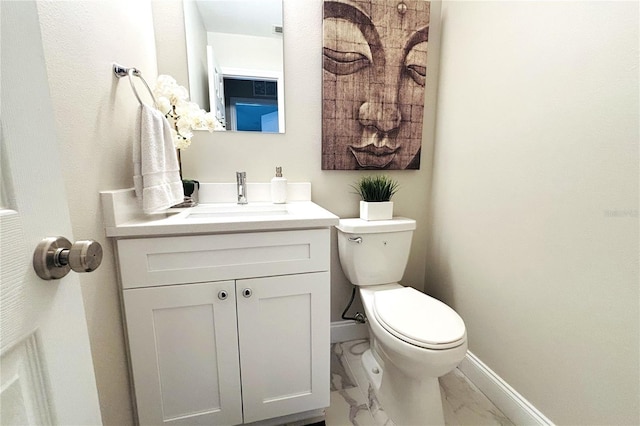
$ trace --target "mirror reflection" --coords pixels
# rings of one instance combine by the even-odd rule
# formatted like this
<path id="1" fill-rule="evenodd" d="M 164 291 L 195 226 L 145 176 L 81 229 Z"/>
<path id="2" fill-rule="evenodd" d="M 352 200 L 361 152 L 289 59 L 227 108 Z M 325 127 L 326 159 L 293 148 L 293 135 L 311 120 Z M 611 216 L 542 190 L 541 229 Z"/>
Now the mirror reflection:
<path id="1" fill-rule="evenodd" d="M 280 133 L 285 132 L 284 117 L 283 37 L 282 0 L 184 0 L 184 9 L 190 94 L 191 99 L 207 110 L 214 112 L 219 120 L 225 124 L 226 130 Z"/>

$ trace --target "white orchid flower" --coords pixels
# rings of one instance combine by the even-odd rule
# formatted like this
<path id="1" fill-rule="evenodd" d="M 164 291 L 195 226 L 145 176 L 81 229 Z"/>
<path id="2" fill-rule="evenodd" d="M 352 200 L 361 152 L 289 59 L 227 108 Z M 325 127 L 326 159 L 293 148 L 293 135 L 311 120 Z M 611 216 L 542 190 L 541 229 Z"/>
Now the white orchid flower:
<path id="1" fill-rule="evenodd" d="M 208 112 L 210 113 L 206 113 L 204 117 L 205 125 L 209 131 L 209 132 L 213 132 L 215 130 L 224 130 L 224 128 L 213 112 Z"/>
<path id="2" fill-rule="evenodd" d="M 181 137 L 175 129 L 170 129 L 172 137 L 173 142 L 176 148 L 179 149 L 183 149 L 189 146 L 191 140 L 187 140 Z"/>
<path id="3" fill-rule="evenodd" d="M 175 123 L 179 134 L 188 139 L 194 136 L 192 131 L 193 127 L 191 120 L 189 116 L 182 116 Z"/>
<path id="4" fill-rule="evenodd" d="M 194 102 L 190 102 L 188 92 L 186 88 L 179 85 L 173 77 L 166 75 L 159 75 L 156 82 L 153 92 L 156 99 L 156 108 L 163 113 L 172 124 L 171 132 L 174 144 L 177 149 L 185 149 L 190 145 L 193 134 L 193 130 L 224 130 L 223 124 L 217 119 L 213 113 L 208 113 L 203 110 Z"/>
<path id="5" fill-rule="evenodd" d="M 156 96 L 156 108 L 165 115 L 168 113 L 172 110 L 172 106 L 170 102 L 166 97 L 160 96 Z"/>
<path id="6" fill-rule="evenodd" d="M 185 100 L 181 100 L 175 103 L 175 107 L 176 115 L 181 116 L 190 115 L 194 114 L 194 112 L 200 110 L 197 104 Z"/>

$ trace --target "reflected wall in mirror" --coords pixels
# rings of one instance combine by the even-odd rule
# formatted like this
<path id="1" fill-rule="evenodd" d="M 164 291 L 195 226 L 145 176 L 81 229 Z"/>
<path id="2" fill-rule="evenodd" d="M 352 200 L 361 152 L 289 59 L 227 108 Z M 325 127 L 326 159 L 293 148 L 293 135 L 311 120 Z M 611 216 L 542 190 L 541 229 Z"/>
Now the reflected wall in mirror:
<path id="1" fill-rule="evenodd" d="M 285 131 L 284 114 L 283 33 L 282 0 L 184 0 L 185 35 L 187 52 L 189 84 L 191 99 L 205 109 L 214 112 L 228 130 L 280 133 Z"/>

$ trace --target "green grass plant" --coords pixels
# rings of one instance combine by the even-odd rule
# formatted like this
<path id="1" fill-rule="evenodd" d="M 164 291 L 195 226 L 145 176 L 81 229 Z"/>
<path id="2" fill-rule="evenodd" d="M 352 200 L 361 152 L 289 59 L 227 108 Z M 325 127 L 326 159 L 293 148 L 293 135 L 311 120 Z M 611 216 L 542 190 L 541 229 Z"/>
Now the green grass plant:
<path id="1" fill-rule="evenodd" d="M 385 175 L 377 175 L 373 176 L 366 176 L 360 179 L 356 184 L 352 186 L 363 201 L 372 202 L 384 202 L 389 201 L 399 188 L 398 182 Z"/>

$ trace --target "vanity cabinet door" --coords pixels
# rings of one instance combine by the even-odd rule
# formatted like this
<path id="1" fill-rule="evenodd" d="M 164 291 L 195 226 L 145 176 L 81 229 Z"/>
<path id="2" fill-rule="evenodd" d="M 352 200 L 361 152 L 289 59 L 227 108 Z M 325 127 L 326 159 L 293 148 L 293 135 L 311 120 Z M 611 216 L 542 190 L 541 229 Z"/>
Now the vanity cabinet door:
<path id="1" fill-rule="evenodd" d="M 149 288 L 130 289 L 123 292 L 131 362 L 140 425 L 194 425 L 237 424 L 242 423 L 242 412 L 236 314 L 236 294 L 233 280 L 218 282 Z"/>
<path id="2" fill-rule="evenodd" d="M 327 407 L 329 403 L 329 369 L 330 325 L 329 317 L 330 305 L 329 272 L 313 273 L 240 280 L 236 281 L 238 321 L 245 423 Z"/>

